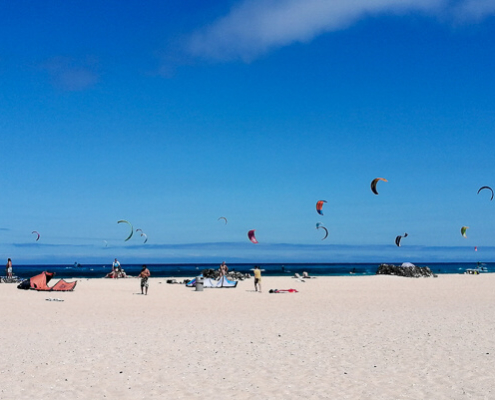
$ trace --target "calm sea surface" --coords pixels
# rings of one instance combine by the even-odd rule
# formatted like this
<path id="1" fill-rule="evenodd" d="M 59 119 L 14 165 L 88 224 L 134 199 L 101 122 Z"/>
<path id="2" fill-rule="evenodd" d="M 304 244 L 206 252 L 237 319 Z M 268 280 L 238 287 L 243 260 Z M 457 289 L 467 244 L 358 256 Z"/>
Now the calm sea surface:
<path id="1" fill-rule="evenodd" d="M 374 275 L 380 265 L 376 263 L 370 264 L 278 264 L 270 263 L 264 264 L 260 263 L 264 276 L 289 276 L 306 271 L 311 275 L 320 276 L 343 276 L 352 274 L 356 275 Z M 24 278 L 33 276 L 43 271 L 55 272 L 57 278 L 101 278 L 111 271 L 111 264 L 84 264 L 80 265 L 14 265 L 13 269 L 14 275 Z M 203 269 L 211 268 L 217 269 L 219 264 L 208 264 L 146 264 L 154 277 L 193 277 L 199 275 Z M 476 263 L 421 263 L 416 266 L 428 266 L 435 274 L 459 274 L 470 268 L 476 268 Z M 230 270 L 250 273 L 255 264 L 228 264 Z M 123 264 L 122 266 L 128 275 L 134 276 L 138 275 L 142 264 Z M 495 263 L 483 263 L 482 265 L 487 268 L 488 272 L 495 272 Z M 5 275 L 4 271 L 0 269 L 0 275 Z"/>

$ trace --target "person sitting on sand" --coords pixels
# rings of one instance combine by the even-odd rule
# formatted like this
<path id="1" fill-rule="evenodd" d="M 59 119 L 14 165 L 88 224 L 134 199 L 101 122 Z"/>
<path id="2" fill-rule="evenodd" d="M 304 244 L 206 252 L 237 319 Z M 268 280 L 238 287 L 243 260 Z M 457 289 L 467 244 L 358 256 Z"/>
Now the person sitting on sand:
<path id="1" fill-rule="evenodd" d="M 150 271 L 147 269 L 146 265 L 143 265 L 140 273 L 139 276 L 141 279 L 141 294 L 143 294 L 147 295 L 149 286 L 148 279 L 150 275 Z M 144 294 L 143 292 L 144 289 Z"/>
<path id="2" fill-rule="evenodd" d="M 112 269 L 112 271 L 108 273 L 105 277 L 106 278 L 115 278 L 115 274 L 116 275 L 114 271 Z"/>
<path id="3" fill-rule="evenodd" d="M 259 266 L 255 266 L 254 269 L 253 274 L 254 272 L 254 281 L 255 291 L 259 291 L 261 294 L 261 271 Z"/>

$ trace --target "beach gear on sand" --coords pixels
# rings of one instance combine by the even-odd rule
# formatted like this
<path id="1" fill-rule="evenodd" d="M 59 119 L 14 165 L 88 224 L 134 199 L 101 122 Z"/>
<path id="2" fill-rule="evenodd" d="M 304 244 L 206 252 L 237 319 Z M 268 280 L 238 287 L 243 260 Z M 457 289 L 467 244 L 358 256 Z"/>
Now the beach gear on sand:
<path id="1" fill-rule="evenodd" d="M 55 274 L 54 272 L 49 272 L 45 271 L 31 278 L 26 279 L 19 284 L 16 288 L 26 290 L 31 289 L 39 291 L 73 291 L 77 283 L 77 281 L 69 283 L 61 279 L 52 287 L 48 287 L 48 282 L 52 279 Z"/>
<path id="2" fill-rule="evenodd" d="M 218 280 L 216 280 L 209 278 L 204 278 L 203 280 L 202 276 L 193 279 L 186 284 L 187 287 L 196 287 L 196 283 L 198 279 L 198 278 L 202 279 L 204 288 L 235 288 L 237 285 L 238 281 L 232 281 L 223 276 Z"/>
<path id="3" fill-rule="evenodd" d="M 271 289 L 270 288 L 269 293 L 297 293 L 299 292 L 295 289 L 280 289 L 282 290 L 276 289 Z"/>

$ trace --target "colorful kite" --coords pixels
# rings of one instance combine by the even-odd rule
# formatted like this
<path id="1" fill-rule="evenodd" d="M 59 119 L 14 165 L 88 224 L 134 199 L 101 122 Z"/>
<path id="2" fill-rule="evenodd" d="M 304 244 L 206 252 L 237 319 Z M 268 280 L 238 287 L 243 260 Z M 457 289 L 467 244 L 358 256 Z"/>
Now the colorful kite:
<path id="1" fill-rule="evenodd" d="M 251 242 L 255 244 L 258 244 L 258 242 L 255 236 L 255 230 L 250 230 L 248 233 L 248 237 Z"/>
<path id="2" fill-rule="evenodd" d="M 316 204 L 316 211 L 321 215 L 323 215 L 322 208 L 325 202 L 326 203 L 328 202 L 325 200 L 319 200 Z"/>

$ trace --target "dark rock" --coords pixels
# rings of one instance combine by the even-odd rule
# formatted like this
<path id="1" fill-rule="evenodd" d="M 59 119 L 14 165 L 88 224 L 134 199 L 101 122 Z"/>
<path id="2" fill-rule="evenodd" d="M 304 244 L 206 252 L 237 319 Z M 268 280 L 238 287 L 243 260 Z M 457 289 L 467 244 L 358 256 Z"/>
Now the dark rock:
<path id="1" fill-rule="evenodd" d="M 378 268 L 376 274 L 394 275 L 398 276 L 419 278 L 420 277 L 433 277 L 434 275 L 429 267 L 407 266 L 408 267 L 397 266 L 389 264 L 381 264 Z"/>
<path id="2" fill-rule="evenodd" d="M 246 274 L 241 272 L 235 271 L 229 271 L 226 275 L 227 279 L 232 280 L 241 280 L 241 281 L 247 278 L 250 278 L 250 274 Z M 217 280 L 220 278 L 220 274 L 218 269 L 205 269 L 201 272 L 204 278 L 209 278 Z"/>

